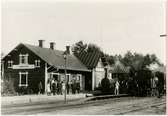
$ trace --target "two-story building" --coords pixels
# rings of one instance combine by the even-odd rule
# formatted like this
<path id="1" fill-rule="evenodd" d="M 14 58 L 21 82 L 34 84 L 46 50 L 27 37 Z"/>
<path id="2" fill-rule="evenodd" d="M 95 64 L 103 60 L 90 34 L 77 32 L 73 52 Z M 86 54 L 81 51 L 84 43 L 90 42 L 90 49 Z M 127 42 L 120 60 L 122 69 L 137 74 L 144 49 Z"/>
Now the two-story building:
<path id="1" fill-rule="evenodd" d="M 50 48 L 44 48 L 43 45 L 43 41 L 39 39 L 39 46 L 36 46 L 22 43 L 17 46 L 7 55 L 2 59 L 3 65 L 2 66 L 3 75 L 4 79 L 12 81 L 14 84 L 14 88 L 16 92 L 19 92 L 19 87 L 23 87 L 30 88 L 28 89 L 34 92 L 32 93 L 37 93 L 38 91 L 38 85 L 41 80 L 43 87 L 43 91 L 46 92 L 47 90 L 47 82 L 48 78 L 55 78 L 55 79 L 60 81 L 64 81 L 65 75 L 65 61 L 63 55 L 64 51 L 62 51 L 56 50 L 53 42 L 50 43 Z M 77 57 L 72 54 L 68 54 L 67 57 L 66 67 L 67 71 L 67 81 L 76 80 L 80 82 L 80 88 L 81 90 L 90 89 L 84 86 L 88 85 L 87 84 L 91 74 L 91 70 L 88 69 Z"/>

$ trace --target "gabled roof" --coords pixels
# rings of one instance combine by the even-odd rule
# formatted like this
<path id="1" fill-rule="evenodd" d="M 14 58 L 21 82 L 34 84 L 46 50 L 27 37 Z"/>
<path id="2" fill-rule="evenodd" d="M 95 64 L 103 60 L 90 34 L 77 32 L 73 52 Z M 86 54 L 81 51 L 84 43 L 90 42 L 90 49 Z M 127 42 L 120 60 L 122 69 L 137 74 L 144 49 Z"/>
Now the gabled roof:
<path id="1" fill-rule="evenodd" d="M 35 54 L 41 58 L 43 60 L 50 65 L 55 67 L 59 69 L 64 69 L 65 63 L 63 56 L 64 51 L 57 50 L 53 50 L 49 48 L 42 48 L 40 47 L 27 44 L 20 44 L 26 47 L 30 50 Z M 85 65 L 76 57 L 74 55 L 70 54 L 71 55 L 67 55 L 67 65 L 66 65 L 68 70 L 84 71 L 89 71 Z"/>
<path id="2" fill-rule="evenodd" d="M 94 50 L 90 51 L 83 51 L 78 54 L 75 55 L 80 59 L 82 63 L 86 65 L 89 69 L 95 68 L 96 67 L 100 57 L 101 57 L 101 52 L 100 52 L 97 50 Z"/>

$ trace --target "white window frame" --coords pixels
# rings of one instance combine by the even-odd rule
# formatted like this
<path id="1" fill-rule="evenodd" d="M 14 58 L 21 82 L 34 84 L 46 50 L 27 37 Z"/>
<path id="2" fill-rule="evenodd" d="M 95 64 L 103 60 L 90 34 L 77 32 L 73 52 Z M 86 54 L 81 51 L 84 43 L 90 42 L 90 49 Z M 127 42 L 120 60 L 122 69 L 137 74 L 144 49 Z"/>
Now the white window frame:
<path id="1" fill-rule="evenodd" d="M 35 67 L 40 67 L 40 60 L 35 60 Z"/>
<path id="2" fill-rule="evenodd" d="M 28 72 L 19 72 L 19 87 L 26 86 L 27 88 L 28 84 Z M 26 75 L 26 84 L 22 84 L 21 81 L 22 75 Z"/>
<path id="3" fill-rule="evenodd" d="M 53 78 L 53 75 L 58 75 L 58 80 L 60 80 L 60 73 L 56 73 L 52 72 L 51 74 L 51 78 Z"/>
<path id="4" fill-rule="evenodd" d="M 80 89 L 81 91 L 82 89 L 82 74 L 77 74 L 77 82 L 79 77 Z"/>
<path id="5" fill-rule="evenodd" d="M 28 64 L 28 56 L 30 55 L 26 54 L 20 54 L 19 57 L 19 61 L 20 59 L 19 63 L 23 65 Z M 22 58 L 25 57 L 25 63 L 22 63 Z"/>
<path id="6" fill-rule="evenodd" d="M 82 76 L 81 74 L 77 74 L 77 81 L 79 77 L 79 82 L 81 80 Z"/>
<path id="7" fill-rule="evenodd" d="M 14 61 L 10 60 L 8 62 L 8 68 L 12 68 L 13 66 L 13 62 Z"/>

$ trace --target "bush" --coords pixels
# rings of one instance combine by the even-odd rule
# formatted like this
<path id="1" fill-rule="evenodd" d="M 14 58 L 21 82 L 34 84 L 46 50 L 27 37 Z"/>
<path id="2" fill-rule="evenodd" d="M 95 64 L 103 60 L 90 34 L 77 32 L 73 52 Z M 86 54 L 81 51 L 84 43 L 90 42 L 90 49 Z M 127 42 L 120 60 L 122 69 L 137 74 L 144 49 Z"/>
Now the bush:
<path id="1" fill-rule="evenodd" d="M 2 96 L 6 96 L 15 95 L 17 94 L 14 88 L 14 84 L 13 81 L 9 80 L 10 81 L 4 80 L 1 85 L 1 89 L 2 91 L 1 92 Z"/>

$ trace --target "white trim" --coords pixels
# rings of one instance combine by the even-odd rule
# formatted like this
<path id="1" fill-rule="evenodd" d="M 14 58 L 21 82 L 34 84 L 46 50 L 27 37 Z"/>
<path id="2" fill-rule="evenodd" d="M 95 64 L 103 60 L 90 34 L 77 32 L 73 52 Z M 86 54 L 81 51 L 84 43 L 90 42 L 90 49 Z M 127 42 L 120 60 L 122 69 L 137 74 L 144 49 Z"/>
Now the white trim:
<path id="1" fill-rule="evenodd" d="M 22 65 L 27 64 L 28 64 L 28 58 L 29 54 L 19 54 L 19 64 L 24 64 Z M 25 58 L 24 61 L 25 59 L 25 63 L 22 63 L 22 56 L 26 57 Z"/>
<path id="2" fill-rule="evenodd" d="M 53 75 L 57 75 L 58 77 L 58 81 L 60 78 L 60 73 L 51 72 L 50 74 L 51 76 L 49 77 L 53 78 Z"/>
<path id="3" fill-rule="evenodd" d="M 40 67 L 40 60 L 35 60 L 35 67 Z"/>
<path id="4" fill-rule="evenodd" d="M 83 90 L 82 82 L 83 78 L 82 80 L 82 74 L 77 74 L 77 79 L 79 77 L 80 89 L 81 90 Z"/>
<path id="5" fill-rule="evenodd" d="M 53 76 L 54 75 L 60 75 L 60 73 L 51 72 L 52 78 Z"/>
<path id="6" fill-rule="evenodd" d="M 8 62 L 8 68 L 12 68 L 13 66 L 13 62 L 14 61 L 10 60 Z"/>
<path id="7" fill-rule="evenodd" d="M 80 78 L 82 78 L 82 76 L 81 74 L 77 74 L 77 81 L 79 76 L 79 80 L 80 82 Z"/>
<path id="8" fill-rule="evenodd" d="M 28 84 L 28 72 L 19 72 L 19 87 L 24 86 L 26 86 L 27 88 Z M 26 75 L 26 84 L 21 84 L 21 81 L 22 75 Z"/>

